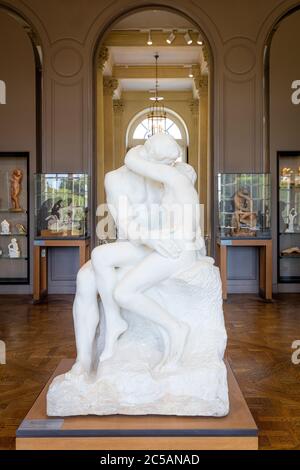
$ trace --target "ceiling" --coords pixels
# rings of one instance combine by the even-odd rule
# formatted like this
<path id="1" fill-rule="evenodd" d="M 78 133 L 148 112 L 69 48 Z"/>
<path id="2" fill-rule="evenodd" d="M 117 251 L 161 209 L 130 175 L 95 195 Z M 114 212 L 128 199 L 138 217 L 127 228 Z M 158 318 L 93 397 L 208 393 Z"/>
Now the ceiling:
<path id="1" fill-rule="evenodd" d="M 159 79 L 159 91 L 187 91 L 193 89 L 193 80 L 190 78 L 185 79 L 181 79 L 175 78 L 177 79 Z M 123 91 L 146 91 L 153 90 L 155 86 L 155 81 L 152 79 L 120 79 L 119 82 Z"/>
<path id="2" fill-rule="evenodd" d="M 195 26 L 184 17 L 165 10 L 147 10 L 132 14 L 114 24 L 113 29 L 121 30 L 136 29 L 195 29 Z"/>
<path id="3" fill-rule="evenodd" d="M 160 46 L 158 47 L 147 46 L 143 47 L 132 47 L 128 48 L 120 47 L 111 47 L 109 48 L 114 65 L 154 65 L 155 63 L 154 55 L 157 51 L 159 55 L 158 65 L 186 65 L 199 64 L 201 59 L 201 46 L 177 47 Z"/>
<path id="4" fill-rule="evenodd" d="M 188 77 L 191 66 L 199 65 L 203 72 L 206 66 L 202 46 L 195 44 L 198 32 L 194 25 L 184 17 L 164 10 L 147 10 L 130 15 L 115 23 L 112 32 L 112 37 L 106 40 L 110 58 L 104 69 L 104 75 L 113 75 L 114 66 L 129 67 L 155 66 L 154 54 L 159 53 L 158 68 L 176 66 L 181 69 L 181 73 L 172 75 L 168 78 L 159 78 L 160 91 L 185 91 L 189 90 L 195 92 L 195 86 L 192 78 Z M 115 96 L 120 96 L 121 90 L 128 91 L 148 91 L 154 88 L 155 82 L 152 74 L 148 76 L 144 73 L 140 76 L 124 75 L 118 78 L 120 86 Z M 188 46 L 182 36 L 187 31 L 195 35 L 193 44 Z M 171 30 L 177 32 L 176 40 L 170 45 L 166 45 L 166 38 Z M 154 31 L 153 47 L 146 44 L 149 30 Z M 186 66 L 186 77 L 182 70 Z"/>

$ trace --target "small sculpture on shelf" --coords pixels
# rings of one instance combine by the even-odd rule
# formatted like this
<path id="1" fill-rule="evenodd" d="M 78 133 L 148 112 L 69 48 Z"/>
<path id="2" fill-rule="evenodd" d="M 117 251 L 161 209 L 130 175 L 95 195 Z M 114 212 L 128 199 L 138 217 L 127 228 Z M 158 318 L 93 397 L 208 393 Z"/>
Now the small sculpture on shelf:
<path id="1" fill-rule="evenodd" d="M 36 225 L 35 236 L 39 238 L 45 238 L 80 237 L 87 236 L 88 232 L 88 212 L 85 211 L 88 207 L 88 175 L 84 174 L 37 174 L 35 177 L 36 195 L 35 202 L 36 209 L 35 211 L 36 217 L 35 221 Z"/>
<path id="2" fill-rule="evenodd" d="M 232 221 L 233 231 L 232 236 L 243 237 L 256 236 L 257 214 L 253 210 L 253 201 L 247 188 L 243 187 L 238 190 L 234 195 L 233 199 L 234 205 L 234 213 L 232 217 Z"/>
<path id="3" fill-rule="evenodd" d="M 20 258 L 21 255 L 17 240 L 14 238 L 13 238 L 8 246 L 9 256 L 11 258 Z"/>
<path id="4" fill-rule="evenodd" d="M 62 199 L 59 199 L 50 210 L 50 214 L 48 216 L 47 205 L 42 212 L 43 206 L 41 209 L 38 217 L 39 221 L 39 224 L 42 228 L 41 232 L 42 236 L 56 235 L 67 236 L 79 236 L 83 235 L 83 228 L 82 221 L 84 218 L 84 213 L 81 207 L 73 206 L 71 198 L 67 200 L 65 207 Z M 45 216 L 44 222 L 40 219 Z"/>
<path id="5" fill-rule="evenodd" d="M 44 227 L 42 234 L 46 235 L 46 236 L 50 235 L 55 232 L 60 232 L 60 226 L 61 210 L 63 206 L 63 202 L 61 198 L 54 203 L 54 205 L 51 205 L 51 201 L 49 199 L 50 205 L 50 215 L 48 215 L 48 211 L 47 207 L 49 206 L 48 201 L 45 201 L 44 206 L 45 206 L 45 210 L 44 214 L 45 216 L 44 223 L 42 224 Z"/>
<path id="6" fill-rule="evenodd" d="M 62 206 L 63 208 L 63 203 L 62 199 L 59 199 L 53 206 L 51 212 L 51 216 L 59 220 L 60 218 L 60 213 Z"/>
<path id="7" fill-rule="evenodd" d="M 265 228 L 268 228 L 268 230 L 271 226 L 271 217 L 270 210 L 268 205 L 266 205 L 265 208 L 265 214 L 264 218 L 265 222 Z"/>
<path id="8" fill-rule="evenodd" d="M 289 217 L 289 222 L 287 230 L 286 228 L 286 233 L 295 233 L 295 220 L 298 214 L 297 213 L 295 208 L 293 208 L 290 210 Z"/>
<path id="9" fill-rule="evenodd" d="M 293 182 L 294 171 L 291 168 L 287 167 L 283 167 L 281 171 L 280 186 L 283 188 L 290 188 Z"/>
<path id="10" fill-rule="evenodd" d="M 283 256 L 300 256 L 300 248 L 298 247 L 290 247 L 292 248 L 288 248 L 282 251 L 281 254 Z"/>
<path id="11" fill-rule="evenodd" d="M 49 213 L 51 213 L 52 207 L 52 203 L 51 199 L 46 199 L 41 206 L 38 211 L 37 218 L 37 229 L 39 234 L 43 233 L 44 231 L 48 229 L 48 223 L 47 218 L 48 220 Z"/>
<path id="12" fill-rule="evenodd" d="M 23 174 L 22 170 L 18 169 L 15 169 L 12 174 L 10 181 L 11 185 L 11 196 L 12 206 L 11 211 L 18 212 L 22 212 L 23 210 L 20 205 L 20 196 L 22 188 L 22 184 Z"/>
<path id="13" fill-rule="evenodd" d="M 26 235 L 27 233 L 27 231 L 24 225 L 20 223 L 18 223 L 17 225 L 16 223 L 16 227 L 20 235 Z"/>
<path id="14" fill-rule="evenodd" d="M 1 222 L 1 235 L 10 235 L 11 231 L 10 233 L 10 226 L 9 222 L 6 219 Z"/>

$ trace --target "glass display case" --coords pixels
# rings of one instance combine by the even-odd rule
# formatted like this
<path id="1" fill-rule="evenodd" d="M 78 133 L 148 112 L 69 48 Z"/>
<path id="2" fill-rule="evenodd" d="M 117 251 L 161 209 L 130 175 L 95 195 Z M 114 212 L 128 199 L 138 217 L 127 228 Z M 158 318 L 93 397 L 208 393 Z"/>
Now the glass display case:
<path id="1" fill-rule="evenodd" d="M 86 238 L 89 234 L 88 211 L 89 180 L 87 174 L 35 174 L 35 239 L 80 238 Z"/>
<path id="2" fill-rule="evenodd" d="M 219 239 L 234 239 L 271 238 L 271 181 L 270 174 L 225 174 L 218 174 L 218 197 L 219 219 Z"/>
<path id="3" fill-rule="evenodd" d="M 0 284 L 29 284 L 29 241 L 28 237 L 29 229 L 28 184 L 28 167 L 29 157 L 28 153 L 23 153 L 1 152 L 0 155 Z"/>
<path id="4" fill-rule="evenodd" d="M 278 155 L 278 261 L 278 283 L 300 283 L 300 151 L 298 152 L 279 152 Z"/>

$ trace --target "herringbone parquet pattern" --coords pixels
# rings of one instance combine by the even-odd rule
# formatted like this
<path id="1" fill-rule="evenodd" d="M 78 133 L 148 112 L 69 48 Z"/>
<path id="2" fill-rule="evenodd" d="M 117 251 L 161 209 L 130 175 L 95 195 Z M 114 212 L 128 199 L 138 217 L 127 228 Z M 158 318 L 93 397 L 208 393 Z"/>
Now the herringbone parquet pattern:
<path id="1" fill-rule="evenodd" d="M 286 295 L 278 297 L 274 303 L 268 304 L 254 296 L 231 296 L 225 306 L 226 321 L 229 338 L 227 356 L 255 419 L 260 431 L 260 449 L 300 449 L 300 366 L 293 365 L 291 361 L 291 345 L 293 341 L 300 338 L 300 295 Z M 71 308 L 72 304 L 72 296 L 51 297 L 48 302 L 42 305 L 31 305 L 29 297 L 2 297 L 0 299 L 0 338 L 6 342 L 7 350 L 7 364 L 0 367 L 0 449 L 13 449 L 15 431 L 56 366 L 62 358 L 74 357 L 75 353 Z"/>

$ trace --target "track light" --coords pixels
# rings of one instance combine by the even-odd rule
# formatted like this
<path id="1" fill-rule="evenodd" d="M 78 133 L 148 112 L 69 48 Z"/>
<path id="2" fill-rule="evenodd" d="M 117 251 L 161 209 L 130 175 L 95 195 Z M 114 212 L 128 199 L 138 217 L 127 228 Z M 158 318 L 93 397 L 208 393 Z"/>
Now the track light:
<path id="1" fill-rule="evenodd" d="M 174 42 L 175 36 L 175 35 L 173 31 L 169 34 L 169 35 L 167 39 L 166 38 L 166 42 L 169 44 L 172 44 L 173 40 Z"/>
<path id="2" fill-rule="evenodd" d="M 149 30 L 148 36 L 147 45 L 151 46 L 153 43 L 151 34 L 151 30 Z"/>
<path id="3" fill-rule="evenodd" d="M 200 33 L 199 34 L 197 40 L 197 44 L 199 45 L 203 45 L 203 40 Z"/>
<path id="4" fill-rule="evenodd" d="M 193 41 L 188 31 L 187 31 L 185 35 L 184 36 L 185 42 L 186 40 L 187 45 L 191 45 L 193 42 Z"/>

